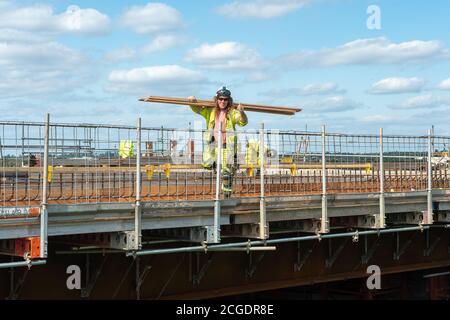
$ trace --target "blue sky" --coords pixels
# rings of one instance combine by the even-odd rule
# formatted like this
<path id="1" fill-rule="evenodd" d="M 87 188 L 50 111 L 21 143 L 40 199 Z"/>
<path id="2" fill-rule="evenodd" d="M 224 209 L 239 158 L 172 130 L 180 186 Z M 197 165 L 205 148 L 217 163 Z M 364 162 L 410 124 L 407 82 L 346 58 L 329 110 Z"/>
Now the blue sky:
<path id="1" fill-rule="evenodd" d="M 318 130 L 323 123 L 330 131 L 352 133 L 376 133 L 381 126 L 388 133 L 425 134 L 427 129 L 435 124 L 437 134 L 449 134 L 450 88 L 450 40 L 448 15 L 450 3 L 443 0 L 427 1 L 301 0 L 260 0 L 168 1 L 160 2 L 138 1 L 24 1 L 0 0 L 0 110 L 3 120 L 43 120 L 45 112 L 51 112 L 52 121 L 127 124 L 134 124 L 137 117 L 142 117 L 144 125 L 182 128 L 199 118 L 186 107 L 148 104 L 136 101 L 142 96 L 156 95 L 211 97 L 219 86 L 228 85 L 236 101 L 303 107 L 303 112 L 291 117 L 249 113 L 251 127 L 258 127 L 262 121 L 270 128 L 297 130 Z M 366 9 L 375 4 L 380 10 L 381 29 L 369 29 L 366 23 L 371 15 Z"/>

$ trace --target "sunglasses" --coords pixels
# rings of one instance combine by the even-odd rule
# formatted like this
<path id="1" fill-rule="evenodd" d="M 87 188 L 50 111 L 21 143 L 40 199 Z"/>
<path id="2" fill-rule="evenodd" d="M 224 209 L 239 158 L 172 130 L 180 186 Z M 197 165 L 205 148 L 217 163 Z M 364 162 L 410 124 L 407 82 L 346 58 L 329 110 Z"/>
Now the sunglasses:
<path id="1" fill-rule="evenodd" d="M 218 98 L 218 101 L 227 101 L 230 99 L 226 98 Z"/>

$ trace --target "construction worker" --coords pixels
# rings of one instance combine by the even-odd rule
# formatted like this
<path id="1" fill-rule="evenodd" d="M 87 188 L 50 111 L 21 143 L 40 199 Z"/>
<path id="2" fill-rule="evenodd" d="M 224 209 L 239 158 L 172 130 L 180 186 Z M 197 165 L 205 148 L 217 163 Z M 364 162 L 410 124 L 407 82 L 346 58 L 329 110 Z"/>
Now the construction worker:
<path id="1" fill-rule="evenodd" d="M 244 160 L 247 166 L 247 174 L 252 177 L 256 171 L 256 176 L 260 176 L 260 166 L 261 162 L 260 145 L 260 141 L 257 139 L 249 139 L 246 143 L 246 147 Z M 264 158 L 266 159 L 272 157 L 275 151 L 268 148 L 270 146 L 264 145 Z M 267 159 L 263 162 L 267 163 Z"/>
<path id="2" fill-rule="evenodd" d="M 211 169 L 216 169 L 217 150 L 218 130 L 220 121 L 222 124 L 222 169 L 221 171 L 223 179 L 222 187 L 225 197 L 231 196 L 233 174 L 236 169 L 237 151 L 237 147 L 236 124 L 242 127 L 248 124 L 248 119 L 241 104 L 237 105 L 237 109 L 233 108 L 233 100 L 231 96 L 231 92 L 224 86 L 217 91 L 214 99 L 216 107 L 212 108 L 197 106 L 191 106 L 191 109 L 196 113 L 204 117 L 206 121 L 206 130 L 203 137 L 204 141 L 203 159 L 202 164 L 204 168 Z M 196 102 L 196 98 L 192 96 L 188 98 L 191 102 Z"/>

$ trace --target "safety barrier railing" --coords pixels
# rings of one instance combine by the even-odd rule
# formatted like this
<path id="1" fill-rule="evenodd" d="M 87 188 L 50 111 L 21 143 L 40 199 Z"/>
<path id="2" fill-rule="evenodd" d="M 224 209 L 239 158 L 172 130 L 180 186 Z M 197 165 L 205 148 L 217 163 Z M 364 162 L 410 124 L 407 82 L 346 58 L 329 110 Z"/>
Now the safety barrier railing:
<path id="1" fill-rule="evenodd" d="M 213 163 L 209 164 L 210 171 L 202 166 L 203 152 L 208 146 L 205 146 L 205 132 L 201 130 L 158 129 L 143 128 L 141 145 L 142 151 L 142 157 L 141 162 L 143 175 L 142 182 L 142 197 L 151 199 L 168 200 L 210 200 L 214 198 L 215 192 L 215 172 L 213 169 Z"/>
<path id="2" fill-rule="evenodd" d="M 0 201 L 3 208 L 7 206 L 12 207 L 40 205 L 42 200 L 42 173 L 44 153 L 44 124 L 40 124 L 19 122 L 0 123 Z"/>
<path id="3" fill-rule="evenodd" d="M 428 136 L 387 136 L 383 138 L 384 147 L 385 187 L 385 192 L 427 190 L 427 183 L 428 179 L 427 175 L 428 161 Z"/>
<path id="4" fill-rule="evenodd" d="M 450 137 L 434 136 L 431 141 L 432 153 L 431 157 L 432 175 L 432 189 L 450 189 L 450 156 L 449 152 L 450 142 Z"/>
<path id="5" fill-rule="evenodd" d="M 198 129 L 187 130 L 130 126 L 82 124 L 58 124 L 50 121 L 48 145 L 47 167 L 44 171 L 44 146 L 45 124 L 28 122 L 0 122 L 0 200 L 3 208 L 39 205 L 43 202 L 42 192 L 46 180 L 46 203 L 73 203 L 134 202 L 139 191 L 140 201 L 212 200 L 216 198 L 217 182 L 217 171 L 222 174 L 219 196 L 223 198 L 348 193 L 408 192 L 450 188 L 449 148 L 450 137 L 427 135 L 420 136 L 335 134 L 337 133 L 266 130 L 238 130 L 235 134 L 225 133 L 222 148 L 222 170 L 217 170 L 217 143 L 212 139 L 213 133 Z"/>

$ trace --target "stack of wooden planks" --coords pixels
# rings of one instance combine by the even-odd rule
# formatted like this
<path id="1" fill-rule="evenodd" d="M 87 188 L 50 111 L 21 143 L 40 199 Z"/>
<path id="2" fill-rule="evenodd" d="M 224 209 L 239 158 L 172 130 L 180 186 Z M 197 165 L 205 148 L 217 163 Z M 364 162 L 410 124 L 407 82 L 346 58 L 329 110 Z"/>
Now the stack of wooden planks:
<path id="1" fill-rule="evenodd" d="M 214 100 L 203 100 L 199 99 L 192 101 L 186 98 L 177 98 L 157 96 L 148 96 L 150 97 L 138 99 L 139 101 L 170 104 L 181 105 L 201 106 L 208 107 L 212 107 L 212 108 L 216 106 Z M 274 114 L 285 115 L 293 115 L 296 113 L 301 111 L 303 109 L 291 107 L 276 106 L 262 105 L 253 104 L 241 103 L 245 110 L 246 111 Z M 235 108 L 240 104 L 238 103 L 234 103 L 233 106 Z"/>

